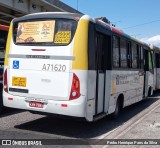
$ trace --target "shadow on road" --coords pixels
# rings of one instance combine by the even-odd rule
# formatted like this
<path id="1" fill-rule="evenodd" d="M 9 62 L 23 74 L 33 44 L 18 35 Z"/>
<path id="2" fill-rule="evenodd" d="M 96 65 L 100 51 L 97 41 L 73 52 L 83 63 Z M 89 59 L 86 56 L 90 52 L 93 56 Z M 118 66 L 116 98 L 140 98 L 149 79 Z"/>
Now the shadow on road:
<path id="1" fill-rule="evenodd" d="M 3 117 L 8 116 L 22 112 L 24 111 L 22 110 L 12 108 L 4 107 L 4 108 L 0 114 L 0 119 Z"/>
<path id="2" fill-rule="evenodd" d="M 15 126 L 15 128 L 31 131 L 35 131 L 38 132 L 51 134 L 55 135 L 71 137 L 72 138 L 95 138 L 116 128 L 126 122 L 139 113 L 151 105 L 159 99 L 157 96 L 160 94 L 159 92 L 156 92 L 154 95 L 155 98 L 146 99 L 140 102 L 125 108 L 120 115 L 116 120 L 112 120 L 110 116 L 107 116 L 107 117 L 96 122 L 91 123 L 83 121 L 78 121 L 71 119 L 63 119 L 50 117 L 46 117 L 22 124 Z"/>

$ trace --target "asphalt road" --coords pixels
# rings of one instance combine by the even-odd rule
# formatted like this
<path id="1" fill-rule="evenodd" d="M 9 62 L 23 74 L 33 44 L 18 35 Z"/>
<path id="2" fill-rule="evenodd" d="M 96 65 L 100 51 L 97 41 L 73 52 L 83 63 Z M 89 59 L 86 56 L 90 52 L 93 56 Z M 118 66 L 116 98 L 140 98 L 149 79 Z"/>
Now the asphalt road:
<path id="1" fill-rule="evenodd" d="M 81 138 L 85 140 L 90 139 L 98 139 L 107 133 L 108 133 L 114 130 L 123 124 L 130 121 L 130 119 L 131 119 L 157 101 L 158 101 L 158 97 L 154 98 L 146 99 L 140 102 L 128 107 L 123 110 L 119 117 L 115 120 L 113 120 L 109 115 L 105 118 L 95 122 L 91 123 L 84 121 L 78 121 L 74 119 L 62 119 L 55 117 L 51 117 L 43 115 L 39 115 L 33 114 L 27 111 L 20 110 L 14 109 L 9 109 L 7 108 L 1 113 L 0 118 L 0 139 L 74 139 Z M 154 96 L 159 96 L 160 92 L 156 92 Z"/>

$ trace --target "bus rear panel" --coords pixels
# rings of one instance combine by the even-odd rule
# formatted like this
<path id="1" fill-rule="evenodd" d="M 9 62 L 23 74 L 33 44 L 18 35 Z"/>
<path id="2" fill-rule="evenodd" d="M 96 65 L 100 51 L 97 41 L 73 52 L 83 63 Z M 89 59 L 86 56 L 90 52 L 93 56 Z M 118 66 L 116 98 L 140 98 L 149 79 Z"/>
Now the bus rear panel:
<path id="1" fill-rule="evenodd" d="M 74 18 L 69 17 L 61 18 L 59 14 L 55 16 L 49 14 L 46 20 L 44 16 L 40 15 L 32 15 L 18 19 L 15 20 L 11 23 L 9 35 L 7 44 L 10 44 L 6 53 L 5 69 L 4 74 L 4 105 L 10 107 L 18 108 L 35 111 L 58 114 L 80 117 L 85 117 L 85 92 L 84 90 L 85 86 L 84 77 L 87 75 L 80 71 L 82 70 L 77 70 L 73 69 L 73 62 L 77 58 L 73 55 L 75 43 L 74 38 L 76 36 L 78 23 Z"/>

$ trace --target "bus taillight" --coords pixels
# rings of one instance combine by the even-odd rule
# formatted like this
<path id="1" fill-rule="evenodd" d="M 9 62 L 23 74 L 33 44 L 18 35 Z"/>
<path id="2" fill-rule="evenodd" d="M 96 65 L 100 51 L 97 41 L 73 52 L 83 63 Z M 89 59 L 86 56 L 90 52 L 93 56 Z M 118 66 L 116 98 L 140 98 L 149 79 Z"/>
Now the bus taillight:
<path id="1" fill-rule="evenodd" d="M 8 89 L 7 76 L 7 68 L 4 73 L 4 91 L 8 93 Z"/>
<path id="2" fill-rule="evenodd" d="M 77 99 L 79 96 L 80 98 L 80 83 L 79 78 L 75 75 L 77 74 L 73 74 L 73 78 L 71 90 L 70 97 L 69 101 L 70 100 Z"/>

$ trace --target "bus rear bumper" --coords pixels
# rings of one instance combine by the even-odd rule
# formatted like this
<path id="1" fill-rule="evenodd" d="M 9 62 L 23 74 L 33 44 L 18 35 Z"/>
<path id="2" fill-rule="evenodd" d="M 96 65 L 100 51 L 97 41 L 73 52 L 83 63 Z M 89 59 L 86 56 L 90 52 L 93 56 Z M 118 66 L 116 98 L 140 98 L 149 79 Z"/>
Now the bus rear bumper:
<path id="1" fill-rule="evenodd" d="M 85 117 L 86 100 L 85 102 L 86 97 L 85 96 L 81 96 L 77 99 L 68 101 L 64 101 L 50 100 L 46 100 L 46 101 L 43 106 L 43 108 L 34 107 L 30 107 L 29 104 L 30 101 L 28 101 L 27 102 L 26 97 L 15 96 L 7 94 L 7 96 L 5 92 L 3 92 L 3 102 L 4 106 L 14 108 L 22 109 L 32 111 L 47 113 L 50 113 L 64 115 L 76 117 Z"/>

